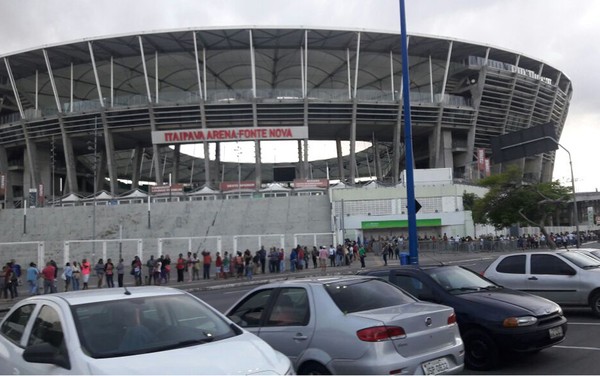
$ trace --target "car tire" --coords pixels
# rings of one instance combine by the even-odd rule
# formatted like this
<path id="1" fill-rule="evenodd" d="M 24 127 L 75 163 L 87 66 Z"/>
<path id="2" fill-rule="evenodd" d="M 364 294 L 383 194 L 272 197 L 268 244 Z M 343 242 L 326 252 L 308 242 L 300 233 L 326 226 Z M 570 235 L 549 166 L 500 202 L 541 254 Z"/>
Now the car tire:
<path id="1" fill-rule="evenodd" d="M 300 375 L 329 375 L 331 374 L 328 369 L 319 363 L 315 362 L 309 362 L 304 364 L 303 364 L 298 371 L 299 376 Z"/>
<path id="2" fill-rule="evenodd" d="M 600 292 L 595 292 L 592 296 L 590 300 L 590 306 L 594 315 L 598 317 L 600 317 Z"/>
<path id="3" fill-rule="evenodd" d="M 470 329 L 463 335 L 463 339 L 465 346 L 465 366 L 470 369 L 480 371 L 488 370 L 497 366 L 499 361 L 499 350 L 495 342 L 485 331 L 478 329 Z"/>

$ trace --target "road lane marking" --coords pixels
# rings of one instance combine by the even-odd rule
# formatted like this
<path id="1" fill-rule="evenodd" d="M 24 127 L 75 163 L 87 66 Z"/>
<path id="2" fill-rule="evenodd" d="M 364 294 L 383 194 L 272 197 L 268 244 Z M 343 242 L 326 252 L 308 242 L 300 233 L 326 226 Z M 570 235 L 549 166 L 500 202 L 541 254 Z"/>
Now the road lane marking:
<path id="1" fill-rule="evenodd" d="M 600 351 L 600 348 L 596 347 L 592 347 L 574 346 L 568 346 L 560 345 L 556 345 L 551 347 L 558 348 L 568 349 L 587 350 Z"/>
<path id="2" fill-rule="evenodd" d="M 600 323 L 596 323 L 578 322 L 570 322 L 569 320 L 568 325 L 585 325 L 596 326 L 600 326 Z"/>

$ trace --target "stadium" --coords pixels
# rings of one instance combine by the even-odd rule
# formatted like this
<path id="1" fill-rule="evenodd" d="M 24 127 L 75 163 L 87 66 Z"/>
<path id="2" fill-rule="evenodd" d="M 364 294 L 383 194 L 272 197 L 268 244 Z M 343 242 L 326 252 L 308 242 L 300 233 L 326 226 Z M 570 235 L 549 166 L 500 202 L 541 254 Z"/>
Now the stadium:
<path id="1" fill-rule="evenodd" d="M 321 246 L 340 243 L 344 239 L 361 239 L 406 235 L 405 151 L 401 39 L 398 33 L 366 30 L 289 27 L 234 27 L 178 29 L 99 37 L 49 45 L 0 56 L 0 195 L 5 209 L 0 211 L 3 233 L 0 246 L 26 263 L 31 259 L 89 257 L 101 252 L 104 259 L 201 250 L 235 251 L 265 247 Z M 458 238 L 490 233 L 476 226 L 463 204 L 463 193 L 485 194 L 475 183 L 484 176 L 501 171 L 507 166 L 494 162 L 491 145 L 496 137 L 540 125 L 553 123 L 558 139 L 562 133 L 573 91 L 568 77 L 544 61 L 502 48 L 442 37 L 408 34 L 411 121 L 416 195 L 421 207 L 416 220 L 420 239 L 441 238 L 443 233 Z M 510 161 L 522 168 L 524 181 L 551 181 L 555 151 Z M 264 161 L 265 151 L 285 141 L 294 162 Z M 251 161 L 241 159 L 238 145 L 251 145 Z M 574 223 L 567 215 L 557 214 L 554 225 Z M 318 148 L 327 149 L 326 158 L 308 158 Z M 200 153 L 189 153 L 189 146 L 200 148 Z"/>
<path id="2" fill-rule="evenodd" d="M 148 185 L 195 188 L 260 190 L 266 183 L 281 182 L 292 188 L 314 180 L 337 180 L 353 186 L 363 177 L 394 186 L 400 181 L 404 165 L 401 44 L 399 34 L 372 31 L 289 28 L 225 28 L 173 30 L 104 37 L 51 45 L 3 56 L 0 66 L 0 167 L 6 208 L 19 207 L 26 198 L 40 206 L 55 204 L 55 198 L 71 193 L 86 196 L 105 190 L 113 196 Z M 454 179 L 469 183 L 490 172 L 502 170 L 491 158 L 490 140 L 497 136 L 537 125 L 552 122 L 559 138 L 567 116 L 572 90 L 570 79 L 559 70 L 540 60 L 501 48 L 446 38 L 412 34 L 408 36 L 411 112 L 415 169 L 451 168 Z M 554 159 L 554 151 L 516 161 L 524 172 L 524 178 L 536 181 L 551 181 Z M 263 163 L 260 148 L 270 141 L 295 140 L 297 163 Z M 221 143 L 247 141 L 254 142 L 254 164 L 222 161 Z M 314 161 L 307 160 L 310 141 L 329 140 L 338 158 Z M 180 152 L 182 144 L 203 144 L 204 155 L 194 156 Z M 356 145 L 363 140 L 371 146 L 359 152 Z M 349 143 L 350 153 L 342 154 L 341 142 Z"/>

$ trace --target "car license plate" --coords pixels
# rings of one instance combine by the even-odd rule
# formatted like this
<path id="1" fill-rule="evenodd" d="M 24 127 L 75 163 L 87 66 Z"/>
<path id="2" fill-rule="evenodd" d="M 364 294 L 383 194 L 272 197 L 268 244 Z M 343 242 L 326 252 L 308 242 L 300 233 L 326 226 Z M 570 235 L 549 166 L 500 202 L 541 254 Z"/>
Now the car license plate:
<path id="1" fill-rule="evenodd" d="M 549 333 L 550 339 L 553 339 L 558 338 L 563 336 L 563 330 L 561 326 L 553 328 L 551 328 L 549 329 Z"/>
<path id="2" fill-rule="evenodd" d="M 449 365 L 447 359 L 445 358 L 439 358 L 428 362 L 422 363 L 422 368 L 424 372 L 425 375 L 433 375 L 441 373 L 449 369 Z"/>

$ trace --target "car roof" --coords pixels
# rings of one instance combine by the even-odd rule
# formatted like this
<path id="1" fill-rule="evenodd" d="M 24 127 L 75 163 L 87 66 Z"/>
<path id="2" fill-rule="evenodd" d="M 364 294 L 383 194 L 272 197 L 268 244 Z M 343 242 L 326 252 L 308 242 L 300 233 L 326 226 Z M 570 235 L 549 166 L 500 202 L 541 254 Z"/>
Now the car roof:
<path id="1" fill-rule="evenodd" d="M 185 294 L 181 290 L 169 287 L 155 286 L 145 286 L 141 287 L 121 288 L 111 288 L 75 291 L 41 295 L 34 296 L 24 299 L 23 302 L 29 302 L 42 300 L 63 301 L 70 305 L 77 305 L 91 303 L 120 300 L 132 299 L 142 297 L 159 296 Z"/>
<path id="2" fill-rule="evenodd" d="M 352 281 L 356 280 L 375 279 L 376 277 L 369 276 L 363 275 L 340 275 L 338 276 L 308 277 L 290 279 L 268 283 L 269 284 L 263 286 L 271 287 L 275 287 L 303 285 L 322 285 L 332 283 Z"/>
<path id="3" fill-rule="evenodd" d="M 367 275 L 371 272 L 391 271 L 410 270 L 426 270 L 440 268 L 457 268 L 461 267 L 457 265 L 435 264 L 426 264 L 424 265 L 420 264 L 418 265 L 404 265 L 391 267 L 384 267 L 367 270 L 363 271 L 359 271 L 358 274 L 363 275 Z"/>

